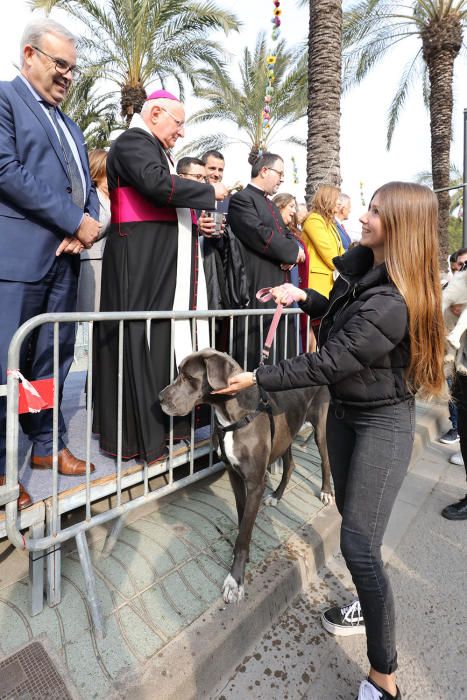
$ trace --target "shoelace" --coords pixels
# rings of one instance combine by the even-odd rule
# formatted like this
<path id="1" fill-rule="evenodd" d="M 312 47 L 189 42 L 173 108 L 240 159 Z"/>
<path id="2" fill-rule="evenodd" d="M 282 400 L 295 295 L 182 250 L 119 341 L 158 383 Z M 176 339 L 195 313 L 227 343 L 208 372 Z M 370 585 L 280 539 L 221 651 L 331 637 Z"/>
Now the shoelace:
<path id="1" fill-rule="evenodd" d="M 383 694 L 372 684 L 368 680 L 363 680 L 361 683 L 357 700 L 380 700 L 383 698 Z"/>
<path id="2" fill-rule="evenodd" d="M 351 624 L 358 624 L 362 618 L 361 608 L 359 600 L 357 599 L 350 604 L 341 608 L 341 613 L 345 621 Z"/>

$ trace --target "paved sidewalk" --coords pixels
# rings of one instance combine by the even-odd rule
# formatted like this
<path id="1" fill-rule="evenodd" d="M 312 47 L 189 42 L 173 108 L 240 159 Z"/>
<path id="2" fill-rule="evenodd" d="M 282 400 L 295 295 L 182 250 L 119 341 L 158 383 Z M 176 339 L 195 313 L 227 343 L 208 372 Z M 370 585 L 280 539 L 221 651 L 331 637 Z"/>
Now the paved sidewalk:
<path id="1" fill-rule="evenodd" d="M 441 508 L 463 496 L 466 487 L 464 469 L 447 463 L 448 449 L 433 444 L 424 451 L 408 475 L 395 505 L 385 543 L 385 554 L 396 600 L 398 622 L 399 684 L 404 700 L 462 700 L 467 698 L 467 639 L 465 626 L 467 603 L 467 521 L 453 522 L 440 517 Z M 226 686 L 211 696 L 222 700 L 355 700 L 358 687 L 368 670 L 365 636 L 333 637 L 322 630 L 319 613 L 328 606 L 350 602 L 355 598 L 352 583 L 341 554 L 329 560 L 313 581 L 247 654 Z"/>
<path id="2" fill-rule="evenodd" d="M 219 591 L 229 566 L 237 528 L 234 501 L 226 473 L 198 483 L 132 515 L 110 557 L 100 557 L 106 530 L 96 527 L 89 536 L 99 595 L 105 616 L 106 638 L 100 642 L 92 630 L 82 574 L 76 552 L 70 550 L 63 560 L 63 588 L 61 604 L 31 619 L 28 612 L 27 557 L 24 552 L 11 551 L 6 542 L 0 543 L 0 627 L 10 633 L 0 636 L 0 660 L 34 639 L 45 641 L 65 682 L 75 689 L 74 698 L 156 698 L 165 700 L 209 697 L 214 688 L 222 686 L 246 653 L 312 579 L 326 560 L 338 549 L 338 517 L 334 506 L 324 508 L 319 500 L 320 461 L 312 439 L 306 448 L 298 443 L 294 449 L 297 467 L 289 487 L 278 508 L 262 507 L 255 527 L 247 575 L 245 600 L 238 606 L 225 606 Z M 417 406 L 417 430 L 413 465 L 427 445 L 445 429 L 447 416 L 444 406 Z M 412 519 L 420 485 L 418 477 L 406 483 L 413 496 L 404 505 L 405 518 Z M 447 456 L 453 448 L 441 448 Z M 273 486 L 280 476 L 273 476 Z"/>

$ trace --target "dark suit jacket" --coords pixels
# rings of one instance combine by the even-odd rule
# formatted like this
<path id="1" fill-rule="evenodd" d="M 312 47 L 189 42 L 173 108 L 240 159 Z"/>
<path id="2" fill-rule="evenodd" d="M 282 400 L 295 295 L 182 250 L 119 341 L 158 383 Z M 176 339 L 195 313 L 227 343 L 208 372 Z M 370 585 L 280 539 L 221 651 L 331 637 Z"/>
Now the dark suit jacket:
<path id="1" fill-rule="evenodd" d="M 338 233 L 341 239 L 343 246 L 345 250 L 348 250 L 351 240 L 344 227 L 336 220 L 334 221 Z"/>
<path id="2" fill-rule="evenodd" d="M 70 184 L 61 147 L 54 129 L 44 111 L 20 77 L 10 82 L 0 82 L 0 279 L 12 281 L 33 282 L 42 279 L 54 263 L 56 248 L 65 236 L 75 234 L 84 212 L 71 201 Z M 99 219 L 99 202 L 90 178 L 87 152 L 82 132 L 74 122 L 61 113 L 62 117 L 76 144 L 85 176 L 85 210 L 94 218 Z"/>

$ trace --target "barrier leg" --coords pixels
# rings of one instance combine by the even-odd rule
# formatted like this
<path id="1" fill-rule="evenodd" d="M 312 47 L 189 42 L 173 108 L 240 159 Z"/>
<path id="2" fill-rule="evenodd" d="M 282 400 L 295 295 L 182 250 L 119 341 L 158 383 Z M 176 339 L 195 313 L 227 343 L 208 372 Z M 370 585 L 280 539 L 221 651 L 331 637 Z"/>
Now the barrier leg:
<path id="1" fill-rule="evenodd" d="M 31 551 L 29 554 L 29 582 L 31 613 L 32 616 L 39 614 L 43 610 L 44 594 L 44 551 Z M 31 539 L 37 539 L 44 536 L 44 522 L 34 524 L 30 528 L 30 535 Z"/>
<path id="2" fill-rule="evenodd" d="M 278 459 L 271 463 L 269 467 L 269 471 L 271 475 L 277 475 L 282 473 L 282 460 L 283 459 L 279 458 Z"/>
<path id="3" fill-rule="evenodd" d="M 100 639 L 104 638 L 103 624 L 99 601 L 97 595 L 96 583 L 85 532 L 80 532 L 75 537 L 84 578 L 85 580 L 86 592 L 96 636 Z"/>
<path id="4" fill-rule="evenodd" d="M 49 606 L 52 607 L 59 604 L 61 600 L 61 544 L 52 547 L 47 550 L 47 601 Z M 46 515 L 47 533 L 51 535 L 52 529 L 52 508 L 47 503 L 46 508 Z M 58 516 L 58 528 L 60 528 L 60 516 Z"/>
<path id="5" fill-rule="evenodd" d="M 111 531 L 107 535 L 105 543 L 101 553 L 101 557 L 104 558 L 108 557 L 112 551 L 126 522 L 126 515 L 122 515 L 114 521 Z"/>

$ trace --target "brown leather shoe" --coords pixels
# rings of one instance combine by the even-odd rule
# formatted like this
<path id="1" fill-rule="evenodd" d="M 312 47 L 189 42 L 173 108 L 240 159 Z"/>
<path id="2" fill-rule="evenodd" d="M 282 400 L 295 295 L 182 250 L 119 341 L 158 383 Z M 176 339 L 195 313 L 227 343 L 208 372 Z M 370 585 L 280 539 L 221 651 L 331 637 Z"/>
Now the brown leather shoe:
<path id="1" fill-rule="evenodd" d="M 86 474 L 86 461 L 76 458 L 67 448 L 63 448 L 58 454 L 58 472 L 63 475 L 72 476 L 82 476 Z M 31 469 L 52 469 L 52 455 L 48 456 L 31 456 Z M 90 467 L 91 473 L 95 471 L 95 466 L 91 462 Z"/>
<path id="2" fill-rule="evenodd" d="M 19 487 L 18 510 L 22 510 L 30 506 L 32 502 L 30 496 L 24 488 L 20 482 Z M 3 474 L 0 478 L 0 486 L 5 486 L 5 477 Z"/>

